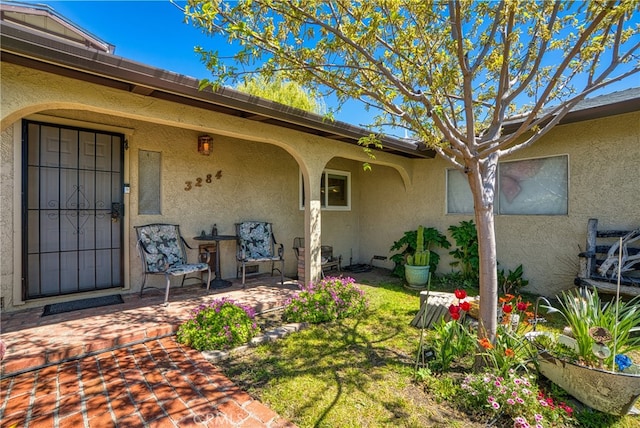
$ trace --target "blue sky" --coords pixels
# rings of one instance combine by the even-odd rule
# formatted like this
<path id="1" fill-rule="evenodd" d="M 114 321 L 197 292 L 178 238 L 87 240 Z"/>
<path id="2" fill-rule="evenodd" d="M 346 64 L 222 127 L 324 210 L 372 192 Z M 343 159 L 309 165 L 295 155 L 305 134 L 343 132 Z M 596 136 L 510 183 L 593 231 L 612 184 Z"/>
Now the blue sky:
<path id="1" fill-rule="evenodd" d="M 222 38 L 212 38 L 190 24 L 184 24 L 184 14 L 168 0 L 156 1 L 95 1 L 83 0 L 51 1 L 41 0 L 27 2 L 45 4 L 53 8 L 56 12 L 104 41 L 116 46 L 115 54 L 138 62 L 200 79 L 209 77 L 210 73 L 200 61 L 199 56 L 194 53 L 194 46 L 199 45 L 207 49 L 218 50 L 222 54 L 226 51 L 227 42 Z M 336 119 L 355 125 L 361 126 L 371 122 L 372 112 L 366 112 L 360 103 L 354 102 L 347 108 L 335 115 Z"/>
<path id="2" fill-rule="evenodd" d="M 194 52 L 194 46 L 199 45 L 208 50 L 218 50 L 221 55 L 232 54 L 228 44 L 223 38 L 212 38 L 190 24 L 185 24 L 182 11 L 168 0 L 124 1 L 102 1 L 80 0 L 52 1 L 40 0 L 27 2 L 47 4 L 60 14 L 101 39 L 116 46 L 117 55 L 149 65 L 197 78 L 206 78 L 211 75 Z M 362 126 L 372 122 L 374 111 L 365 111 L 363 104 L 354 101 L 348 104 L 335 115 L 336 119 L 355 125 Z M 638 85 L 638 78 L 635 77 L 613 85 L 600 92 L 610 92 Z M 390 134 L 395 132 L 387 130 Z"/>

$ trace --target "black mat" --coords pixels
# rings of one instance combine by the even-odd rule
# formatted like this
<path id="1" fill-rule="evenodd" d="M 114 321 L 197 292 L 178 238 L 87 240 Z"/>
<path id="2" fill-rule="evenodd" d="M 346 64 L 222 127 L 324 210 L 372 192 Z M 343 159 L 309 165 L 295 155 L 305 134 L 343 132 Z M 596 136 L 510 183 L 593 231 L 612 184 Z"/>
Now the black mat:
<path id="1" fill-rule="evenodd" d="M 343 270 L 352 272 L 357 273 L 370 272 L 373 268 L 373 266 L 369 264 L 354 264 L 343 267 Z"/>
<path id="2" fill-rule="evenodd" d="M 42 316 L 45 316 L 69 312 L 77 310 L 93 308 L 124 303 L 122 296 L 119 294 L 117 295 L 113 295 L 77 300 L 60 303 L 45 305 Z"/>

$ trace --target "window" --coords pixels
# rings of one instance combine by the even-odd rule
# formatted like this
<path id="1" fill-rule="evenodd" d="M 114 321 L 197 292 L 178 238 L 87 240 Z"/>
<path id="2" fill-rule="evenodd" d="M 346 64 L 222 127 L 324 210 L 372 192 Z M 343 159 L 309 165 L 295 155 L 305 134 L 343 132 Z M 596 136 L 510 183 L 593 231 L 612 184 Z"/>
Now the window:
<path id="1" fill-rule="evenodd" d="M 321 197 L 321 208 L 327 210 L 350 210 L 351 198 L 351 192 L 350 188 L 351 184 L 350 176 L 350 172 L 325 169 L 322 174 L 320 191 Z M 305 195 L 302 175 L 300 172 L 300 208 L 304 210 Z"/>
<path id="2" fill-rule="evenodd" d="M 568 155 L 559 156 L 513 161 L 499 162 L 498 169 L 497 196 L 495 202 L 495 213 L 506 215 L 568 215 Z M 447 173 L 447 213 L 473 213 L 473 204 L 472 195 L 465 175 L 458 170 L 450 169 Z"/>

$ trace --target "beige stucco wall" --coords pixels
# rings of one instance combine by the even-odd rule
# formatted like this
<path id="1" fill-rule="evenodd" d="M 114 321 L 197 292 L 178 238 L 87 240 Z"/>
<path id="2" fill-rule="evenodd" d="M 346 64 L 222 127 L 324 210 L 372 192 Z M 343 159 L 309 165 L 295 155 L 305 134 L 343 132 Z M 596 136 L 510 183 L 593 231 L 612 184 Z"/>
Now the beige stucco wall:
<path id="1" fill-rule="evenodd" d="M 19 218 L 20 184 L 13 177 L 19 177 L 20 120 L 35 113 L 47 114 L 52 122 L 96 129 L 123 130 L 130 146 L 125 155 L 125 181 L 131 184 L 131 194 L 125 195 L 127 243 L 126 285 L 132 293 L 140 288 L 141 275 L 132 226 L 153 222 L 179 222 L 185 237 L 191 238 L 216 223 L 221 232 L 231 232 L 236 221 L 254 219 L 273 222 L 277 240 L 285 245 L 285 275 L 296 275 L 296 264 L 292 246 L 293 237 L 305 235 L 305 211 L 299 209 L 299 172 L 319 174 L 323 167 L 351 172 L 352 183 L 351 211 L 321 211 L 321 243 L 334 246 L 334 253 L 343 255 L 343 264 L 368 263 L 373 255 L 390 256 L 389 247 L 405 232 L 421 224 L 442 230 L 472 217 L 445 214 L 445 176 L 448 165 L 443 159 L 413 160 L 378 152 L 372 171 L 363 171 L 362 163 L 369 160 L 359 147 L 278 127 L 76 81 L 2 63 L 2 120 L 0 148 L 0 292 L 8 310 L 49 302 L 44 299 L 13 307 L 13 301 L 20 284 L 19 243 L 21 231 L 14 219 Z M 640 112 L 561 126 L 530 148 L 517 153 L 512 159 L 569 154 L 570 189 L 569 216 L 496 216 L 498 259 L 503 268 L 512 269 L 522 262 L 531 291 L 549 295 L 571 286 L 577 267 L 577 254 L 584 246 L 587 219 L 596 216 L 604 227 L 624 228 L 639 225 Z M 137 215 L 138 150 L 160 151 L 162 158 L 162 215 Z M 234 244 L 222 242 L 223 277 L 235 277 Z M 196 153 L 197 136 L 205 132 L 214 138 L 213 154 L 207 157 Z M 185 182 L 220 171 L 222 178 L 185 192 Z M 448 272 L 450 259 L 444 251 L 439 272 Z M 392 263 L 376 261 L 376 265 L 392 268 Z"/>
<path id="2" fill-rule="evenodd" d="M 13 310 L 20 299 L 20 183 L 12 180 L 13 175 L 20 176 L 20 122 L 25 117 L 53 123 L 124 133 L 129 147 L 125 154 L 125 182 L 131 185 L 131 193 L 124 195 L 125 211 L 124 223 L 127 260 L 125 267 L 126 292 L 139 290 L 142 277 L 132 226 L 154 222 L 174 222 L 180 224 L 184 235 L 193 247 L 200 243 L 191 238 L 216 223 L 220 232 L 232 234 L 235 222 L 254 219 L 273 222 L 277 240 L 285 246 L 285 274 L 293 276 L 297 273 L 295 256 L 292 247 L 294 236 L 305 236 L 305 211 L 299 208 L 299 171 L 314 175 L 316 184 L 324 167 L 353 172 L 354 190 L 359 179 L 357 172 L 368 157 L 359 147 L 270 125 L 119 91 L 3 63 L 2 68 L 2 193 L 7 195 L 0 209 L 3 240 L 0 244 L 2 275 L 0 290 L 7 309 Z M 323 243 L 335 246 L 335 254 L 354 254 L 357 262 L 359 247 L 359 200 L 353 199 L 351 211 L 323 212 L 321 228 L 314 227 L 316 234 L 323 230 Z M 138 215 L 138 154 L 140 149 L 160 152 L 162 159 L 162 215 Z M 381 153 L 376 163 L 393 164 L 404 189 L 412 166 L 409 160 Z M 235 246 L 230 242 L 223 242 L 221 246 L 222 274 L 225 278 L 236 277 Z M 202 156 L 196 152 L 197 137 L 205 132 L 215 138 L 212 156 Z M 186 192 L 186 181 L 195 182 L 197 178 L 203 178 L 203 185 Z M 21 307 L 45 304 L 60 298 L 31 300 Z M 215 175 L 219 170 L 223 176 L 209 184 L 205 182 L 207 174 Z M 162 279 L 157 276 L 150 281 L 161 285 Z"/>
<path id="3" fill-rule="evenodd" d="M 559 126 L 529 148 L 516 153 L 509 160 L 565 154 L 569 155 L 569 212 L 567 216 L 496 215 L 497 256 L 501 268 L 508 270 L 523 264 L 525 278 L 530 280 L 529 291 L 550 296 L 573 286 L 573 280 L 578 270 L 578 253 L 585 248 L 587 220 L 598 217 L 601 228 L 628 229 L 640 226 L 640 113 L 636 112 L 618 116 Z M 446 188 L 445 177 L 448 164 L 442 159 L 418 161 L 412 181 L 414 185 L 405 192 L 399 192 L 397 175 L 388 168 L 376 168 L 361 182 L 362 214 L 360 219 L 361 249 L 367 249 L 370 254 L 391 255 L 389 248 L 406 230 L 415 229 L 419 224 L 435 227 L 445 234 L 449 226 L 473 218 L 469 216 L 446 214 L 445 200 Z M 439 250 L 442 257 L 439 267 L 439 272 L 449 272 L 451 259 L 446 250 Z M 379 199 L 368 198 L 364 195 L 377 193 Z"/>

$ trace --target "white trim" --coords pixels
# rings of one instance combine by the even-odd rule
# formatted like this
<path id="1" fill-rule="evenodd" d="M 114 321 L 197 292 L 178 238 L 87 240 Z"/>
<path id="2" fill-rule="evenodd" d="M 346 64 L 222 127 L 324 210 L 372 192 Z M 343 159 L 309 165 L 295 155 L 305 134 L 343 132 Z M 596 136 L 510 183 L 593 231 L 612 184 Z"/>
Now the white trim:
<path id="1" fill-rule="evenodd" d="M 324 169 L 322 173 L 324 176 L 324 183 L 322 183 L 323 189 L 328 187 L 328 174 L 342 176 L 346 178 L 347 204 L 346 206 L 337 206 L 328 204 L 328 194 L 326 191 L 324 198 L 326 200 L 321 201 L 321 210 L 326 211 L 351 211 L 351 201 L 352 187 L 351 172 L 347 171 L 328 169 Z M 299 209 L 304 211 L 304 199 L 303 195 L 304 183 L 302 173 L 302 171 L 299 171 Z"/>

